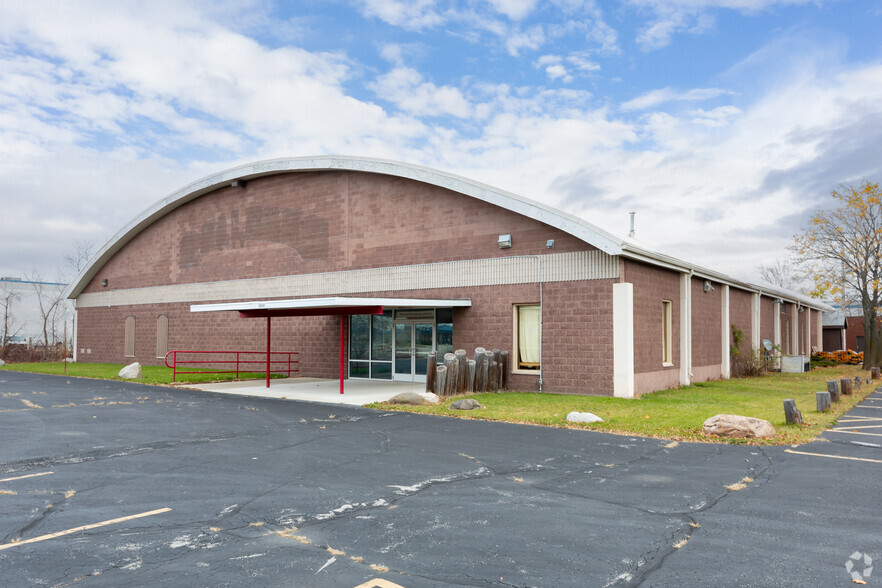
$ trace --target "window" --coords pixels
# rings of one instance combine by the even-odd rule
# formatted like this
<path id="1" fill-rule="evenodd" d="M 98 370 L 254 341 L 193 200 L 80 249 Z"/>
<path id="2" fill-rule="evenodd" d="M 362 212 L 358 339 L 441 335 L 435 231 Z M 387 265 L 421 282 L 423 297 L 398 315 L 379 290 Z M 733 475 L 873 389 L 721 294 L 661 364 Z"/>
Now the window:
<path id="1" fill-rule="evenodd" d="M 541 345 L 540 306 L 536 304 L 514 305 L 514 345 L 516 353 L 516 361 L 514 366 L 516 370 L 538 371 L 540 367 Z"/>
<path id="2" fill-rule="evenodd" d="M 124 357 L 135 357 L 135 317 L 130 316 L 125 319 Z"/>
<path id="3" fill-rule="evenodd" d="M 156 358 L 164 358 L 168 352 L 168 317 L 165 315 L 160 315 L 157 320 Z"/>
<path id="4" fill-rule="evenodd" d="M 662 300 L 662 361 L 664 366 L 673 366 L 672 340 L 672 302 L 668 300 Z"/>
<path id="5" fill-rule="evenodd" d="M 392 358 L 393 352 L 392 329 L 393 316 L 391 311 L 387 310 L 382 315 L 351 315 L 349 321 L 349 374 L 350 378 L 381 379 L 392 380 Z"/>

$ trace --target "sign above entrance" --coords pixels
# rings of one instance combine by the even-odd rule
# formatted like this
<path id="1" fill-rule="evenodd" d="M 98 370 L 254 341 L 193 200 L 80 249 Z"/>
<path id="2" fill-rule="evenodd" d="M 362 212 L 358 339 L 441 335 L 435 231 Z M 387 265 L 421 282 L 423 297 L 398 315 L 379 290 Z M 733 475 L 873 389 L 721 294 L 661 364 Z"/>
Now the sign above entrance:
<path id="1" fill-rule="evenodd" d="M 435 315 L 434 309 L 400 309 L 395 311 L 395 320 L 423 320 L 434 321 Z"/>

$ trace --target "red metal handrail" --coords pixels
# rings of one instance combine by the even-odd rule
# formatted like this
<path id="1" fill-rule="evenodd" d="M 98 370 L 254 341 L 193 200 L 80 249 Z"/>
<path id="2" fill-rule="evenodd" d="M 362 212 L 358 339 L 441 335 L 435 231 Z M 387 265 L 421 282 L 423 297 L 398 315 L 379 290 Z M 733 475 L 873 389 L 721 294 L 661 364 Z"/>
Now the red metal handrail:
<path id="1" fill-rule="evenodd" d="M 271 351 L 268 358 L 266 351 L 216 351 L 194 350 L 171 350 L 165 356 L 165 365 L 173 370 L 173 383 L 178 374 L 230 374 L 235 373 L 237 379 L 242 371 L 253 373 L 267 372 L 267 378 L 269 373 L 285 373 L 289 377 L 294 373 L 299 373 L 299 352 L 289 352 Z M 178 370 L 178 366 L 191 367 L 203 364 L 227 364 L 234 365 L 236 369 L 222 370 L 212 370 L 182 371 Z M 178 359 L 178 354 L 213 355 L 234 355 L 235 359 L 190 359 L 182 360 Z M 251 364 L 259 364 L 267 369 L 258 371 L 246 370 L 242 368 Z M 247 360 L 248 355 L 259 355 L 264 359 Z M 273 368 L 272 364 L 281 364 L 286 367 Z M 281 355 L 279 359 L 274 358 Z"/>

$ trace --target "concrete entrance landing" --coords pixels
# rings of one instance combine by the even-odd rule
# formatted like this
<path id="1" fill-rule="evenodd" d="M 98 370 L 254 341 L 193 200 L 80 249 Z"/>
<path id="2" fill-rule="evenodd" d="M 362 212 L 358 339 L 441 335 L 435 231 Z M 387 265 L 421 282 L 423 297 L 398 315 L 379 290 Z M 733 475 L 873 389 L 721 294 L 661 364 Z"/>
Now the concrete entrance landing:
<path id="1" fill-rule="evenodd" d="M 271 387 L 267 389 L 265 380 L 254 380 L 206 384 L 186 383 L 187 388 L 213 392 L 249 396 L 362 406 L 369 403 L 385 401 L 398 394 L 410 391 L 425 392 L 425 383 L 389 382 L 349 379 L 344 381 L 344 394 L 339 394 L 339 380 L 299 377 L 301 378 L 271 379 Z"/>

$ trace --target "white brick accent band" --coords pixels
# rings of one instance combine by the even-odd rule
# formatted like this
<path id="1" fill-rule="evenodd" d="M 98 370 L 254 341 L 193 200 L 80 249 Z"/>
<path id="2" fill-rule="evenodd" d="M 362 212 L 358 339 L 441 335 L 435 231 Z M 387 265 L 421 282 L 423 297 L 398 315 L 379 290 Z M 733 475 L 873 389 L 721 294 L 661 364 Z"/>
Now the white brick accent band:
<path id="1" fill-rule="evenodd" d="M 538 282 L 539 274 L 536 256 L 519 256 L 356 270 L 201 283 L 192 283 L 87 293 L 81 294 L 77 299 L 77 308 L 99 307 L 167 303 L 187 303 L 275 298 L 297 298 L 313 296 L 340 295 L 374 292 L 386 292 L 461 287 L 471 287 L 534 283 Z M 619 274 L 619 258 L 598 250 L 542 255 L 542 282 L 554 282 L 617 278 Z"/>

